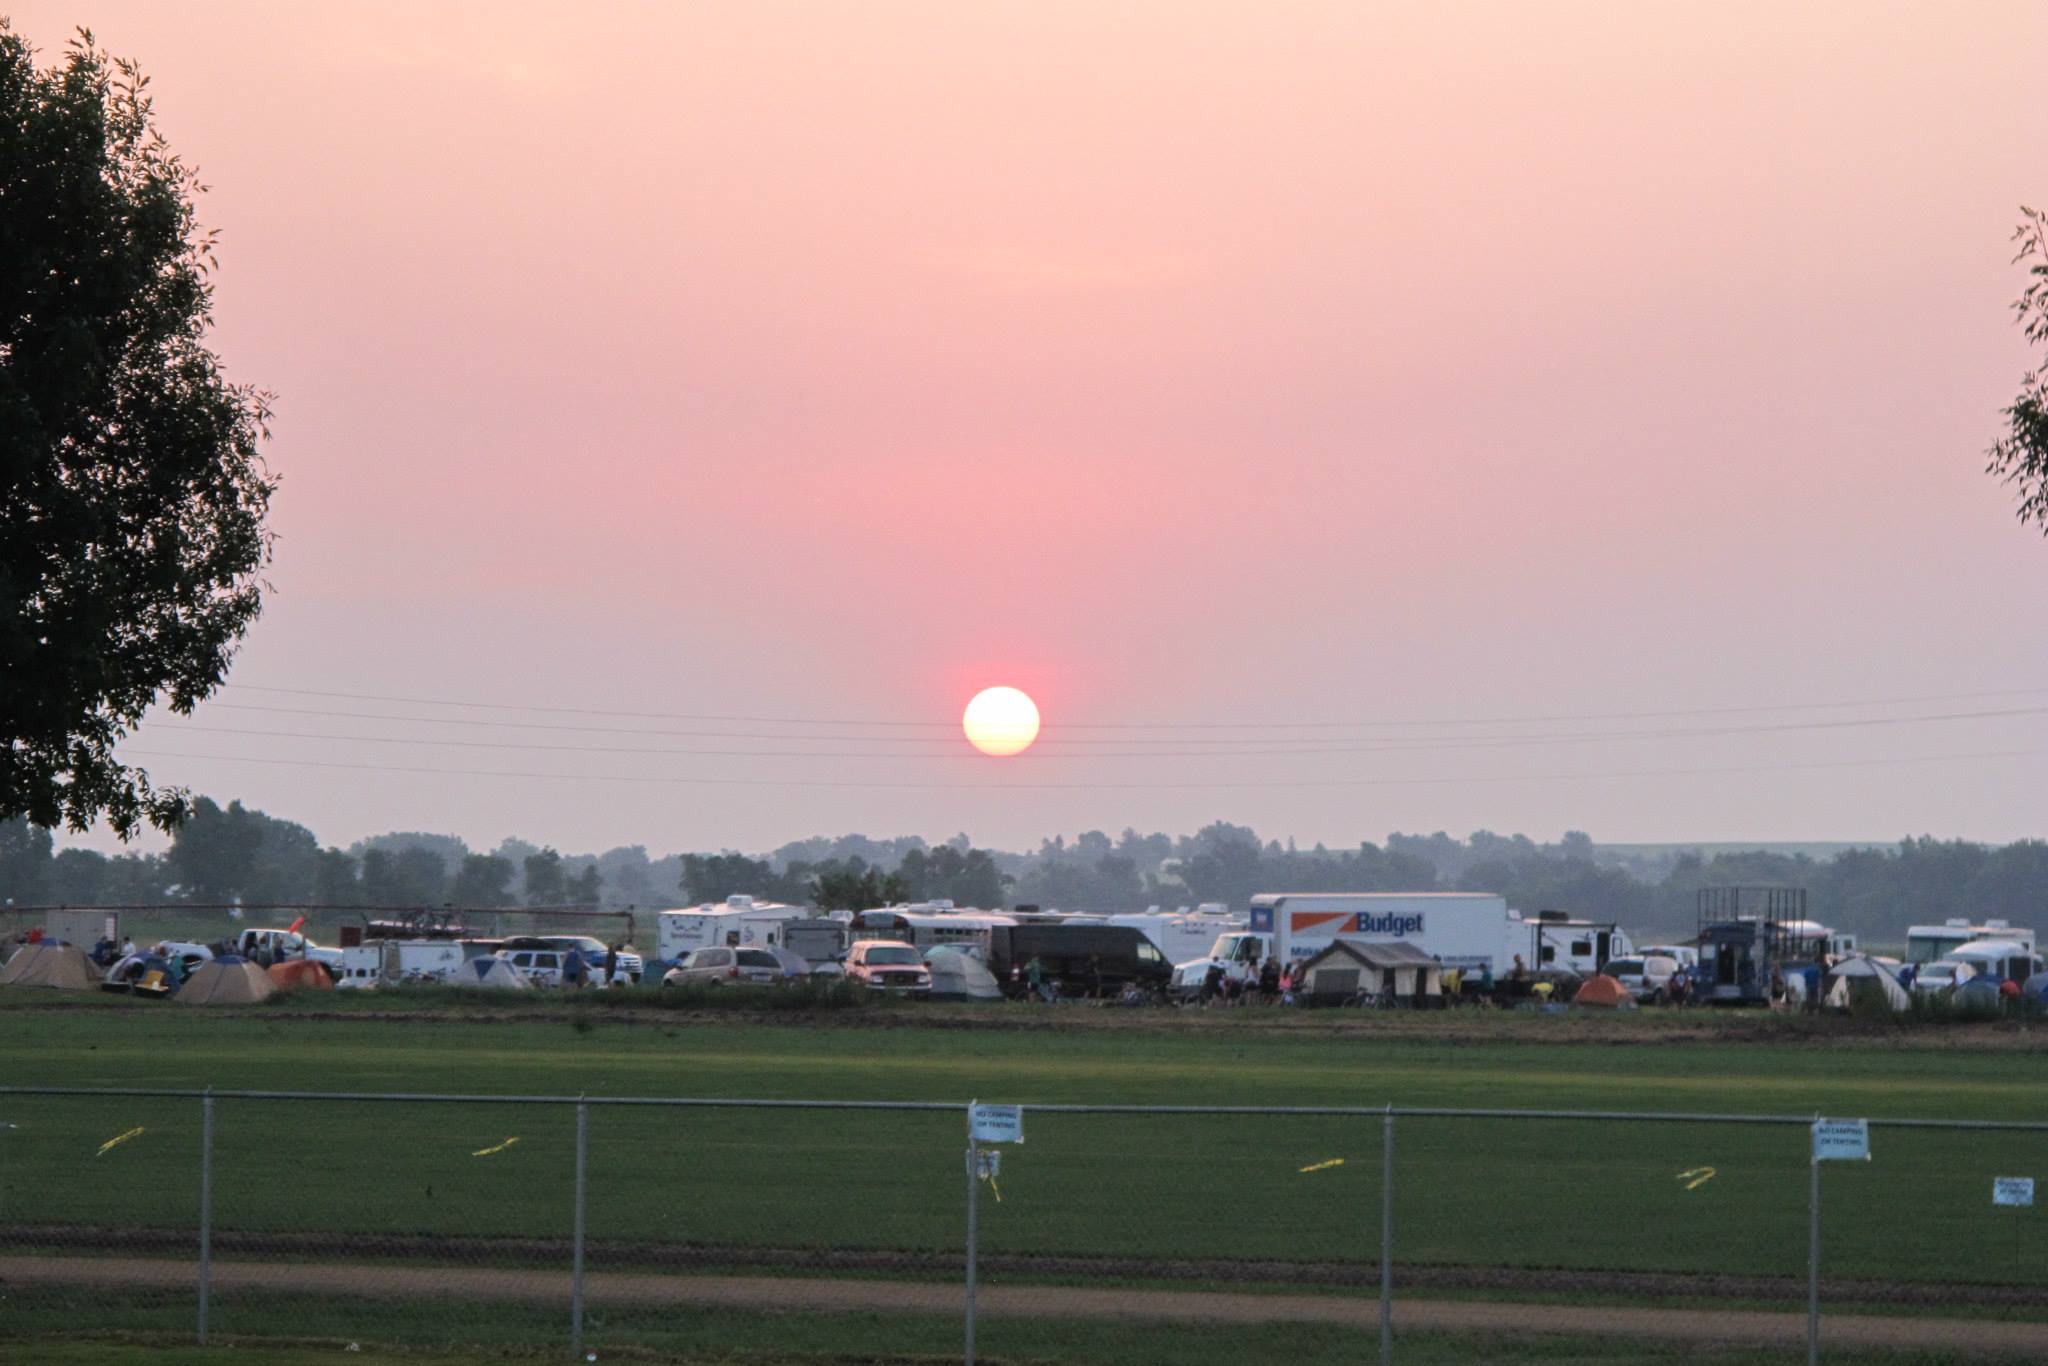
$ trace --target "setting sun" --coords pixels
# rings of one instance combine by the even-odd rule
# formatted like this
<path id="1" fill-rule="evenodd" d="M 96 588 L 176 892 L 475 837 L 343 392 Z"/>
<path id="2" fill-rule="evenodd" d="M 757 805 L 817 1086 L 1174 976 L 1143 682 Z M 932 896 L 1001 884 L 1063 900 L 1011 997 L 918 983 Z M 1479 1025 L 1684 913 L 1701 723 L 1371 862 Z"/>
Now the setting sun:
<path id="1" fill-rule="evenodd" d="M 1039 711 L 1030 697 L 1018 689 L 1005 686 L 983 689 L 969 703 L 963 716 L 963 729 L 970 742 L 983 753 L 998 757 L 1015 755 L 1029 747 L 1037 737 L 1040 725 Z"/>

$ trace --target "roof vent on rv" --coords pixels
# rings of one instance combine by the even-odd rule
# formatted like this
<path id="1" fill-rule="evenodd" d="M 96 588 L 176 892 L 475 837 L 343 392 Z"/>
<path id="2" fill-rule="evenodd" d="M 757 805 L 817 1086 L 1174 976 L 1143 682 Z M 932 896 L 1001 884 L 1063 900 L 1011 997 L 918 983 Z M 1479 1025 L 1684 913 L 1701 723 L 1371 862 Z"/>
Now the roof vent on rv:
<path id="1" fill-rule="evenodd" d="M 1546 909 L 1538 911 L 1537 919 L 1542 922 L 1565 922 L 1570 920 L 1569 912 L 1556 909 Z"/>
<path id="2" fill-rule="evenodd" d="M 2010 928 L 2009 920 L 2001 919 L 1989 919 L 1985 921 L 1985 927 L 1989 929 L 2000 930 L 2006 930 Z"/>
<path id="3" fill-rule="evenodd" d="M 733 909 L 749 909 L 753 907 L 755 901 L 751 895 L 739 894 L 731 894 L 726 899 L 727 907 Z"/>
<path id="4" fill-rule="evenodd" d="M 1950 917 L 1944 922 L 1946 927 L 1960 927 L 1967 928 L 1970 923 L 1968 919 L 1964 917 Z"/>

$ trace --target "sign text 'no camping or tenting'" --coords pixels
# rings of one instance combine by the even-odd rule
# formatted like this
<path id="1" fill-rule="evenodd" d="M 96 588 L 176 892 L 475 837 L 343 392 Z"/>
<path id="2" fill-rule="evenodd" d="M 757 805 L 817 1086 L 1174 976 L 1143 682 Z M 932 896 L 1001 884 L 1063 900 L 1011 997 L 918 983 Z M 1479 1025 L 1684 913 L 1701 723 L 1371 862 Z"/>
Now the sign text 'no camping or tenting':
<path id="1" fill-rule="evenodd" d="M 1834 1160 L 1870 1160 L 1868 1122 L 1862 1119 L 1848 1120 L 1819 1119 L 1812 1125 L 1813 1161 Z"/>
<path id="2" fill-rule="evenodd" d="M 986 1105 L 975 1103 L 970 1106 L 970 1135 L 975 1142 L 1010 1143 L 1022 1143 L 1024 1139 L 1022 1124 L 1023 1107 L 1011 1105 Z"/>
<path id="3" fill-rule="evenodd" d="M 2031 1207 L 2034 1203 L 2034 1178 L 1996 1177 L 1994 1181 L 1993 1205 L 2006 1206 Z"/>

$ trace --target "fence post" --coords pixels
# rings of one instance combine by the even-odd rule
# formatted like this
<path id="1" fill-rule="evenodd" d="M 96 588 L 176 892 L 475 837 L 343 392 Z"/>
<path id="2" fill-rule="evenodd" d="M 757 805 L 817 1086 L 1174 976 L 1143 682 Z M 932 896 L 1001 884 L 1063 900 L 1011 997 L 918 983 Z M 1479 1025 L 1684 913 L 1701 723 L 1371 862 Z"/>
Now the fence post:
<path id="1" fill-rule="evenodd" d="M 1391 1366 L 1393 1350 L 1392 1339 L 1392 1262 L 1394 1163 L 1394 1112 L 1390 1102 L 1383 1118 L 1382 1159 L 1382 1202 L 1381 1217 L 1379 1329 L 1381 1366 Z"/>
<path id="2" fill-rule="evenodd" d="M 581 1354 L 583 1345 L 583 1330 L 587 1148 L 587 1104 L 579 1098 L 576 1108 L 573 1197 L 571 1340 L 571 1355 Z"/>
<path id="3" fill-rule="evenodd" d="M 968 1127 L 965 1155 L 967 1181 L 964 1294 L 964 1366 L 976 1366 L 976 1300 L 978 1189 L 978 1151 L 973 1128 L 974 1103 L 970 1102 L 967 1113 Z"/>
<path id="4" fill-rule="evenodd" d="M 1817 1141 L 1820 1121 L 1817 1117 L 1809 1131 L 1808 1151 L 1810 1172 L 1809 1191 L 1809 1246 L 1808 1291 L 1807 1355 L 1808 1366 L 1818 1366 L 1819 1352 L 1821 1210 L 1821 1183 Z"/>
<path id="5" fill-rule="evenodd" d="M 200 1164 L 199 1254 L 196 1335 L 198 1345 L 208 1344 L 208 1328 L 211 1262 L 211 1212 L 214 1099 L 210 1084 L 202 1098 L 202 1122 Z"/>

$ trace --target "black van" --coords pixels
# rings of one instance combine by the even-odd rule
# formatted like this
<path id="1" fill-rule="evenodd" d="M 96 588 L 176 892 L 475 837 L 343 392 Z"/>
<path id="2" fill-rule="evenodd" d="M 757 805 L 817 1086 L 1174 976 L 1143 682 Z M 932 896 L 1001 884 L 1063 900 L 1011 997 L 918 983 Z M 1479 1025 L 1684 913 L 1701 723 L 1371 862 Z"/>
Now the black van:
<path id="1" fill-rule="evenodd" d="M 987 965 L 1007 997 L 1020 997 L 1028 991 L 1026 965 L 1035 957 L 1040 960 L 1044 982 L 1057 985 L 1058 994 L 1069 997 L 1086 996 L 1116 997 L 1133 981 L 1147 994 L 1165 992 L 1174 971 L 1164 954 L 1137 928 L 1101 925 L 1023 924 L 990 928 Z"/>

